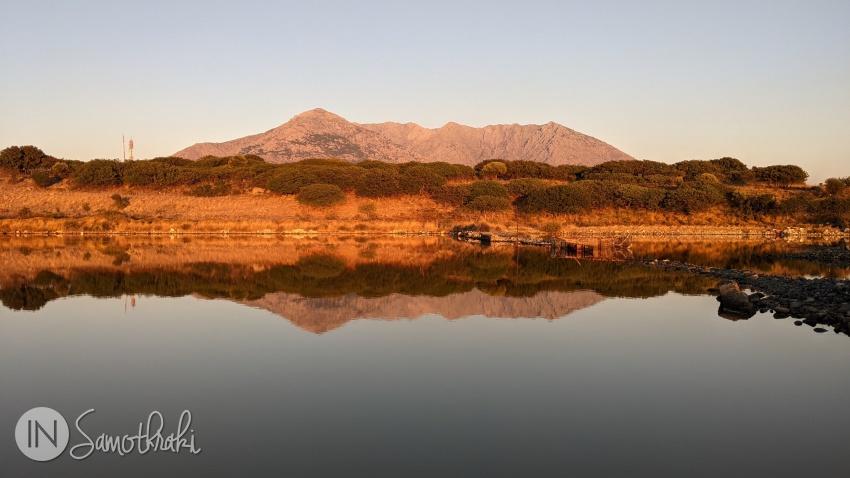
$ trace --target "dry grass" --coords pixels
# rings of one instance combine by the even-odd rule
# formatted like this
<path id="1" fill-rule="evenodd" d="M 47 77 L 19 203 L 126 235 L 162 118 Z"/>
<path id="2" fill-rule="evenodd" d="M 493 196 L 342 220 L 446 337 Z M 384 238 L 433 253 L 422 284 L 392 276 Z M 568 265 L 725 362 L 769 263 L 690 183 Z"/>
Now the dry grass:
<path id="1" fill-rule="evenodd" d="M 558 215 L 515 216 L 514 212 L 475 214 L 443 206 L 422 195 L 383 199 L 358 198 L 349 193 L 345 204 L 328 208 L 313 208 L 299 204 L 292 196 L 247 193 L 221 197 L 188 197 L 181 192 L 123 187 L 89 190 L 75 189 L 61 183 L 48 188 L 38 188 L 30 180 L 12 182 L 7 178 L 0 178 L 0 233 L 30 232 L 95 233 L 122 234 L 267 233 L 337 234 L 446 232 L 454 226 L 485 223 L 491 230 L 516 231 L 525 234 L 593 228 L 634 228 L 640 226 L 676 228 L 748 228 L 783 227 L 790 224 L 797 225 L 791 217 L 776 224 L 741 220 L 720 209 L 693 215 L 620 209 L 600 210 L 578 215 Z M 114 194 L 129 198 L 129 206 L 119 211 L 112 198 Z M 775 193 L 775 189 L 749 188 L 748 194 Z"/>

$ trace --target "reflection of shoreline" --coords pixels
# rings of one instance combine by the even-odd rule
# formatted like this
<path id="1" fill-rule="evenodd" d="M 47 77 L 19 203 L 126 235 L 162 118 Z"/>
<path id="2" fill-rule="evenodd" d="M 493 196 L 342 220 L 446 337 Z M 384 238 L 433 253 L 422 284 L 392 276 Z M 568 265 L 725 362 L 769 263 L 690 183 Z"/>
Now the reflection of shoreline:
<path id="1" fill-rule="evenodd" d="M 472 250 L 475 246 L 444 248 L 443 244 L 452 242 L 450 238 L 429 236 L 408 238 L 378 235 L 340 238 L 330 236 L 308 239 L 281 236 L 261 237 L 234 237 L 230 238 L 207 236 L 188 238 L 171 238 L 163 236 L 141 237 L 112 237 L 88 238 L 50 236 L 26 238 L 22 237 L 0 236 L 0 285 L 16 278 L 32 279 L 44 269 L 60 275 L 81 268 L 133 272 L 166 268 L 173 269 L 204 262 L 240 265 L 260 271 L 277 265 L 295 263 L 300 256 L 312 254 L 331 254 L 342 259 L 350 267 L 356 264 L 375 261 L 394 264 L 425 266 L 435 259 L 451 255 L 460 250 Z"/>
<path id="2" fill-rule="evenodd" d="M 451 320 L 477 315 L 482 315 L 492 318 L 541 318 L 553 320 L 601 302 L 605 297 L 595 291 L 585 290 L 566 292 L 542 291 L 531 297 L 514 297 L 489 295 L 477 289 L 469 291 L 440 297 L 393 294 L 383 297 L 363 297 L 352 294 L 331 298 L 309 298 L 289 293 L 271 293 L 258 300 L 241 302 L 247 305 L 267 310 L 285 318 L 300 328 L 315 333 L 322 333 L 336 329 L 353 320 L 378 318 L 383 320 L 414 319 L 427 314 L 436 314 Z"/>

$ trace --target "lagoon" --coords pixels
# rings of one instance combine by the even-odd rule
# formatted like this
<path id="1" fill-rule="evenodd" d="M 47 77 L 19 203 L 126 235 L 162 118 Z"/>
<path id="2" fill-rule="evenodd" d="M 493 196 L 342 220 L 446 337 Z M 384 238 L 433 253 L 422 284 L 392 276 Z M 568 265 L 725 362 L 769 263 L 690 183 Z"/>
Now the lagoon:
<path id="1" fill-rule="evenodd" d="M 843 379 L 843 367 L 850 359 L 850 339 L 843 334 L 823 333 L 763 314 L 735 322 L 717 316 L 717 301 L 705 291 L 714 284 L 704 277 L 655 270 L 632 264 L 559 261 L 539 249 L 489 248 L 431 238 L 400 239 L 360 238 L 171 240 L 114 238 L 106 241 L 5 242 L 0 314 L 0 425 L 4 475 L 173 476 L 790 476 L 845 476 L 850 468 L 843 454 L 850 435 L 850 381 Z M 69 447 L 82 441 L 72 421 L 89 408 L 85 430 L 110 435 L 132 434 L 154 409 L 162 413 L 169 434 L 183 411 L 191 411 L 194 436 L 201 453 L 95 454 L 81 461 L 64 454 L 49 463 L 34 463 L 18 452 L 11 432 L 22 413 L 35 406 L 50 406 L 66 416 L 72 431 Z M 761 262 L 762 255 L 799 246 L 773 243 L 683 243 L 675 246 L 635 243 L 634 255 L 681 254 L 719 263 L 746 256 L 753 268 L 782 267 L 788 274 L 841 276 L 843 271 L 787 261 Z"/>

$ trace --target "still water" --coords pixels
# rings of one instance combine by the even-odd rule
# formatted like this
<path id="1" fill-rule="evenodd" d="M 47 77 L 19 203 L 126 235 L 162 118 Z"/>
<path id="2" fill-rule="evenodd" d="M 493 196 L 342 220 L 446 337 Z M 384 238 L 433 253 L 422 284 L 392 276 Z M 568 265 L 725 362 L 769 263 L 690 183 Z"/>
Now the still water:
<path id="1" fill-rule="evenodd" d="M 704 291 L 715 284 L 703 278 L 628 265 L 550 259 L 544 250 L 483 248 L 434 239 L 308 240 L 123 241 L 2 243 L 0 341 L 0 476 L 848 476 L 850 465 L 845 455 L 850 438 L 850 382 L 843 371 L 850 360 L 850 338 L 762 315 L 734 322 L 718 317 L 716 300 Z M 191 411 L 191 434 L 200 453 L 94 453 L 80 461 L 69 456 L 69 448 L 86 441 L 73 422 L 90 408 L 80 426 L 90 436 L 134 435 L 153 410 L 164 416 L 163 436 L 176 431 L 181 412 Z M 22 413 L 40 405 L 62 412 L 71 429 L 68 450 L 51 462 L 37 463 L 19 453 L 13 430 Z M 730 260 L 717 250 L 739 254 L 740 244 L 713 245 L 712 261 Z M 689 254 L 697 255 L 707 247 L 692 243 Z M 754 251 L 777 248 L 775 244 L 754 245 Z M 800 274 L 833 274 L 808 268 Z"/>

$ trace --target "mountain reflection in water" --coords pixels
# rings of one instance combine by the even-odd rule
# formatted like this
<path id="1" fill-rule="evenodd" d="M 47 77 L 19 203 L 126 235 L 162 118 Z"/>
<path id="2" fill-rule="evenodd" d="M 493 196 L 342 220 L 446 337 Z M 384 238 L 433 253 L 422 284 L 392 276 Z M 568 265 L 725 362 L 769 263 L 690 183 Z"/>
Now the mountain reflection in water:
<path id="1" fill-rule="evenodd" d="M 632 264 L 552 259 L 543 247 L 484 247 L 434 237 L 414 238 L 372 237 L 335 238 L 323 237 L 316 239 L 259 238 L 238 239 L 212 238 L 177 240 L 166 238 L 103 238 L 99 239 L 53 238 L 24 239 L 3 238 L 4 267 L 0 275 L 0 300 L 5 307 L 17 310 L 37 310 L 50 301 L 69 296 L 118 297 L 125 295 L 184 296 L 225 299 L 273 311 L 305 329 L 318 333 L 329 331 L 357 318 L 412 319 L 432 312 L 451 319 L 475 315 L 492 317 L 556 319 L 610 297 L 653 297 L 672 291 L 685 294 L 702 294 L 712 282 L 697 276 L 659 271 Z"/>
<path id="2" fill-rule="evenodd" d="M 165 237 L 101 238 L 51 237 L 27 238 L 3 237 L 0 246 L 4 266 L 0 272 L 0 301 L 7 309 L 36 310 L 53 300 L 70 296 L 116 297 L 150 295 L 168 297 L 192 296 L 229 300 L 270 311 L 311 332 L 323 333 L 360 318 L 385 319 L 415 318 L 432 313 L 451 319 L 477 315 L 490 317 L 555 319 L 595 304 L 607 297 L 655 297 L 672 291 L 682 294 L 702 294 L 717 281 L 691 274 L 667 272 L 621 262 L 580 261 L 551 257 L 545 248 L 504 246 L 487 247 L 435 237 L 402 238 L 385 236 L 322 237 L 312 238 L 258 237 L 250 238 L 195 237 L 178 239 Z M 836 275 L 835 269 L 799 261 L 768 261 L 764 256 L 791 249 L 793 245 L 760 242 L 656 241 L 634 243 L 635 257 L 664 257 L 706 265 L 755 269 L 797 275 Z"/>

